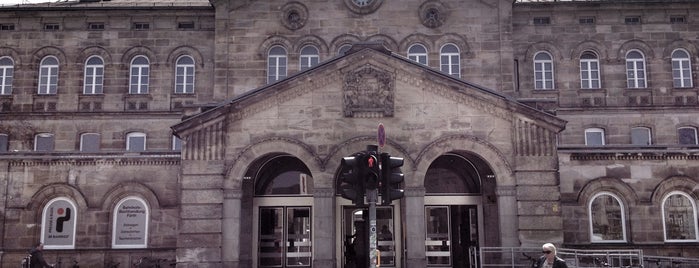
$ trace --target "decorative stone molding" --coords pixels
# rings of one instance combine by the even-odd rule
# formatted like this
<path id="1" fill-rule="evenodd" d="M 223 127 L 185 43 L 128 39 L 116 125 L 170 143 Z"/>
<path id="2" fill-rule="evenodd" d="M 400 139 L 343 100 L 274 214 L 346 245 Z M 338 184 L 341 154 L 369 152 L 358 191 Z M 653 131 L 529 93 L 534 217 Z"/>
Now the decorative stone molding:
<path id="1" fill-rule="evenodd" d="M 520 118 L 514 122 L 514 131 L 513 131 L 515 143 L 515 155 L 522 156 L 553 156 L 555 152 L 556 133 L 550 130 L 540 126 L 534 123 Z"/>
<path id="2" fill-rule="evenodd" d="M 202 128 L 190 133 L 185 137 L 183 139 L 182 158 L 188 160 L 218 160 L 223 159 L 224 151 L 224 120 L 220 120 Z"/>
<path id="3" fill-rule="evenodd" d="M 305 5 L 298 2 L 289 2 L 281 8 L 281 23 L 287 28 L 291 30 L 297 30 L 304 27 L 307 21 L 308 17 L 308 11 Z"/>
<path id="4" fill-rule="evenodd" d="M 360 14 L 369 14 L 374 12 L 380 7 L 384 0 L 343 0 L 348 9 L 355 13 Z"/>
<path id="5" fill-rule="evenodd" d="M 632 152 L 601 152 L 577 153 L 572 153 L 569 160 L 576 161 L 647 161 L 657 161 L 680 160 L 689 160 L 694 161 L 699 160 L 699 154 L 690 154 L 679 152 L 664 152 L 652 151 L 644 152 L 641 150 L 637 150 Z"/>
<path id="6" fill-rule="evenodd" d="M 404 189 L 404 195 L 407 197 L 424 197 L 426 193 L 426 191 L 424 187 L 410 187 Z"/>
<path id="7" fill-rule="evenodd" d="M 239 189 L 223 189 L 223 195 L 224 199 L 241 199 L 243 195 L 243 191 Z"/>
<path id="8" fill-rule="evenodd" d="M 437 1 L 427 1 L 420 6 L 418 13 L 421 23 L 425 26 L 429 28 L 438 28 L 444 24 L 448 15 L 448 10 L 441 2 Z"/>
<path id="9" fill-rule="evenodd" d="M 49 166 L 97 166 L 104 165 L 127 166 L 172 166 L 180 164 L 180 154 L 172 154 L 174 155 L 142 156 L 101 156 L 87 157 L 58 159 L 61 156 L 54 156 L 54 158 L 48 159 L 44 156 L 28 157 L 19 157 L 22 159 L 17 159 L 10 161 L 9 165 L 13 167 Z"/>
<path id="10" fill-rule="evenodd" d="M 516 186 L 498 186 L 495 191 L 496 196 L 516 196 L 517 192 Z"/>
<path id="11" fill-rule="evenodd" d="M 335 192 L 333 188 L 314 188 L 313 196 L 317 198 L 331 198 L 335 196 Z"/>
<path id="12" fill-rule="evenodd" d="M 346 74 L 344 81 L 343 92 L 344 115 L 347 117 L 392 117 L 394 113 L 395 75 L 368 64 Z"/>

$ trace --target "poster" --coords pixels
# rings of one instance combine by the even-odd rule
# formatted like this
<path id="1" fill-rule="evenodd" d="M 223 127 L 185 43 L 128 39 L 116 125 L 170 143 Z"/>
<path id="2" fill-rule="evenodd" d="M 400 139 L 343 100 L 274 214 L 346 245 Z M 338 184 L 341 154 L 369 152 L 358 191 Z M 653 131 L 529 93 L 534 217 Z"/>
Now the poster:
<path id="1" fill-rule="evenodd" d="M 148 208 L 142 199 L 133 197 L 122 200 L 115 209 L 114 214 L 114 221 L 113 244 L 113 248 L 144 248 L 147 246 Z"/>
<path id="2" fill-rule="evenodd" d="M 42 241 L 46 249 L 70 249 L 74 248 L 75 238 L 77 211 L 74 204 L 70 200 L 63 198 L 58 198 L 49 202 L 48 204 L 44 209 L 42 224 Z"/>

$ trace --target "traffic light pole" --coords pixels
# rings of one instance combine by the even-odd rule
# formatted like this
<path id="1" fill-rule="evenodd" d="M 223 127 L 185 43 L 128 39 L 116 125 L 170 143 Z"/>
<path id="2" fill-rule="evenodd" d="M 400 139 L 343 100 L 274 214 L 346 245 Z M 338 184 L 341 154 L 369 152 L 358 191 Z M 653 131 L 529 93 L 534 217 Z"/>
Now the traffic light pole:
<path id="1" fill-rule="evenodd" d="M 376 215 L 376 205 L 378 197 L 378 189 L 367 189 L 366 193 L 369 206 L 369 264 L 369 268 L 376 268 L 377 266 L 378 255 L 377 252 L 377 238 Z"/>

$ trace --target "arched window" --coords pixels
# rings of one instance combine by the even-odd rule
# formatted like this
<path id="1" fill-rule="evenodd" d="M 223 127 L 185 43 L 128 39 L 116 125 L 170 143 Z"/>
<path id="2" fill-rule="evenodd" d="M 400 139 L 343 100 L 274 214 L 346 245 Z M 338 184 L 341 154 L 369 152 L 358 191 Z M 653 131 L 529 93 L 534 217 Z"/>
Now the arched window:
<path id="1" fill-rule="evenodd" d="M 460 54 L 459 50 L 457 46 L 453 44 L 445 44 L 440 50 L 440 70 L 447 74 L 455 77 L 460 78 Z"/>
<path id="2" fill-rule="evenodd" d="M 306 45 L 308 46 L 304 46 L 301 50 L 300 57 L 300 70 L 303 71 L 311 68 L 319 64 L 319 54 L 318 49 L 314 46 L 310 45 Z"/>
<path id="3" fill-rule="evenodd" d="M 608 192 L 600 192 L 592 197 L 588 207 L 590 227 L 591 242 L 626 242 L 625 217 L 625 213 L 623 204 L 617 196 Z"/>
<path id="4" fill-rule="evenodd" d="M 147 150 L 146 149 L 146 135 L 145 133 L 137 132 L 132 132 L 127 134 L 126 139 L 126 150 L 129 151 L 138 152 Z"/>
<path id="5" fill-rule="evenodd" d="M 13 76 L 14 64 L 13 60 L 9 57 L 0 57 L 0 95 L 8 95 L 12 94 L 12 88 Z"/>
<path id="6" fill-rule="evenodd" d="M 414 61 L 424 65 L 428 65 L 428 56 L 427 49 L 421 44 L 414 44 L 409 47 L 407 57 L 408 55 L 408 58 Z"/>
<path id="7" fill-rule="evenodd" d="M 286 49 L 280 46 L 274 46 L 269 50 L 268 57 L 268 83 L 272 83 L 283 79 L 286 77 L 287 69 L 287 54 Z"/>
<path id="8" fill-rule="evenodd" d="M 695 145 L 699 144 L 698 142 L 697 135 L 697 129 L 694 127 L 681 127 L 679 128 L 678 129 L 678 140 L 679 144 L 686 145 Z"/>
<path id="9" fill-rule="evenodd" d="M 662 207 L 664 238 L 666 242 L 678 242 L 697 241 L 697 228 L 696 205 L 694 200 L 687 194 L 683 192 L 675 191 L 668 194 L 662 201 Z"/>
<path id="10" fill-rule="evenodd" d="M 57 93 L 59 62 L 57 58 L 53 56 L 48 56 L 41 60 L 40 64 L 38 90 L 38 94 L 55 94 Z"/>
<path id="11" fill-rule="evenodd" d="M 131 196 L 123 199 L 118 202 L 113 211 L 112 236 L 112 248 L 146 248 L 148 240 L 148 229 L 150 210 L 146 202 L 140 197 Z"/>
<path id="12" fill-rule="evenodd" d="M 75 245 L 76 224 L 78 216 L 78 212 L 75 203 L 70 199 L 62 197 L 58 197 L 53 199 L 47 203 L 42 212 L 41 241 L 44 245 L 46 249 L 74 249 Z"/>
<path id="13" fill-rule="evenodd" d="M 80 135 L 80 151 L 83 152 L 98 152 L 100 149 L 100 134 L 96 133 L 84 133 Z"/>
<path id="14" fill-rule="evenodd" d="M 629 88 L 646 88 L 646 73 L 645 60 L 643 55 L 640 51 L 636 50 L 630 50 L 626 55 L 627 86 Z"/>
<path id="15" fill-rule="evenodd" d="M 149 89 L 149 61 L 147 57 L 143 56 L 137 56 L 132 59 L 131 63 L 130 72 L 130 85 L 129 94 L 147 94 Z"/>
<path id="16" fill-rule="evenodd" d="M 584 51 L 580 57 L 580 69 L 581 89 L 600 89 L 600 77 L 599 62 L 598 58 L 596 54 L 590 51 Z"/>
<path id="17" fill-rule="evenodd" d="M 338 55 L 340 56 L 345 54 L 352 46 L 351 44 L 345 44 L 341 46 L 340 46 L 338 50 Z"/>
<path id="18" fill-rule="evenodd" d="M 547 52 L 537 52 L 534 56 L 534 69 L 535 85 L 535 89 L 554 89 L 554 84 L 553 59 L 551 55 Z"/>
<path id="19" fill-rule="evenodd" d="M 193 58 L 187 55 L 179 57 L 176 62 L 175 93 L 194 93 L 195 66 L 195 63 Z"/>
<path id="20" fill-rule="evenodd" d="M 598 128 L 589 128 L 585 130 L 585 144 L 588 146 L 601 146 L 605 145 L 605 136 L 604 129 Z"/>
<path id="21" fill-rule="evenodd" d="M 35 135 L 34 144 L 34 151 L 41 151 L 46 152 L 55 150 L 54 149 L 54 134 L 50 133 L 42 133 Z"/>
<path id="22" fill-rule="evenodd" d="M 673 86 L 676 88 L 691 88 L 693 85 L 692 81 L 691 64 L 691 58 L 688 52 L 681 49 L 677 49 L 672 52 L 672 64 Z"/>
<path id="23" fill-rule="evenodd" d="M 96 56 L 91 56 L 86 62 L 85 66 L 84 75 L 84 94 L 99 94 L 103 93 L 104 66 L 104 62 L 100 57 Z"/>
<path id="24" fill-rule="evenodd" d="M 631 129 L 631 140 L 633 145 L 643 146 L 650 145 L 652 144 L 651 133 L 651 129 L 646 127 L 635 127 Z"/>

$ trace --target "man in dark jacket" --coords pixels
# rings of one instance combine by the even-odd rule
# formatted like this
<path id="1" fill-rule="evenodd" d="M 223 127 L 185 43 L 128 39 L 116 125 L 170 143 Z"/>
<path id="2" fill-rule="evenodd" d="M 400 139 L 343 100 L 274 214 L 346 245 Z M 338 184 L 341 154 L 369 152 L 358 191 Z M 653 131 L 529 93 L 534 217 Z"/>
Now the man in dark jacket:
<path id="1" fill-rule="evenodd" d="M 31 256 L 30 261 L 30 268 L 45 268 L 47 267 L 52 268 L 53 266 L 48 264 L 45 260 L 43 256 L 43 243 L 37 243 L 29 252 Z"/>
<path id="2" fill-rule="evenodd" d="M 547 243 L 542 246 L 542 252 L 544 255 L 540 257 L 536 264 L 535 264 L 534 268 L 568 268 L 568 267 L 564 260 L 556 256 L 556 248 L 552 243 Z"/>

